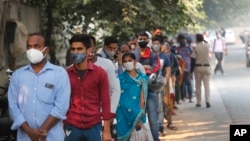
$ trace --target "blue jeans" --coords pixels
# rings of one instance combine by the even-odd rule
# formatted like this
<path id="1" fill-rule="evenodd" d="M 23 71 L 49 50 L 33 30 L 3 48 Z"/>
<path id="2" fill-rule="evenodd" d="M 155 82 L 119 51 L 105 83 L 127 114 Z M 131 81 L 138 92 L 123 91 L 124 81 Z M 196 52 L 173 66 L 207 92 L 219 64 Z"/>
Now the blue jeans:
<path id="1" fill-rule="evenodd" d="M 186 93 L 188 93 L 188 96 L 191 101 L 192 97 L 192 92 L 191 77 L 190 79 L 191 73 L 189 72 L 184 71 L 186 72 L 184 72 L 183 81 L 181 85 L 181 90 L 182 98 L 183 100 L 186 96 Z"/>
<path id="2" fill-rule="evenodd" d="M 160 141 L 159 138 L 159 132 L 158 115 L 158 94 L 157 96 L 156 92 L 153 92 L 149 90 L 148 92 L 147 105 L 147 109 L 149 124 L 150 128 L 154 141 Z"/>
<path id="3" fill-rule="evenodd" d="M 163 100 L 164 96 L 164 92 L 162 91 L 157 93 L 158 97 L 158 118 L 159 128 L 162 127 L 164 127 L 164 113 L 165 115 L 164 110 L 164 101 Z"/>
<path id="4" fill-rule="evenodd" d="M 102 125 L 100 124 L 98 124 L 94 126 L 93 127 L 88 129 L 84 129 L 76 128 L 70 125 L 66 124 L 65 127 L 65 131 L 66 135 L 65 137 L 65 141 L 102 141 Z"/>

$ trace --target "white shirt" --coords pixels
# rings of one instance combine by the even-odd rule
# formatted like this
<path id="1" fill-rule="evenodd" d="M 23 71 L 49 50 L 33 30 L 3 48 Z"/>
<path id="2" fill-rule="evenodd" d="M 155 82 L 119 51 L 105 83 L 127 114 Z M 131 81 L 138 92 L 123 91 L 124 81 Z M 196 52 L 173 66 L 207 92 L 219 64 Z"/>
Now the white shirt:
<path id="1" fill-rule="evenodd" d="M 97 54 L 101 55 L 101 57 L 107 58 L 108 57 L 105 53 L 103 49 L 104 48 L 100 48 L 97 50 Z"/>
<path id="2" fill-rule="evenodd" d="M 215 41 L 211 42 L 213 43 L 212 46 L 212 51 L 215 52 L 222 52 L 225 51 L 223 50 L 227 48 L 226 47 L 225 42 L 223 38 L 218 38 L 220 39 L 217 38 L 213 40 Z"/>
<path id="3" fill-rule="evenodd" d="M 94 64 L 101 67 L 107 72 L 109 84 L 110 89 L 111 103 L 111 111 L 112 113 L 116 113 L 116 110 L 119 102 L 121 90 L 120 87 L 120 83 L 118 78 L 117 77 L 115 65 L 113 64 L 111 60 L 105 58 L 99 57 L 97 57 L 97 61 Z"/>

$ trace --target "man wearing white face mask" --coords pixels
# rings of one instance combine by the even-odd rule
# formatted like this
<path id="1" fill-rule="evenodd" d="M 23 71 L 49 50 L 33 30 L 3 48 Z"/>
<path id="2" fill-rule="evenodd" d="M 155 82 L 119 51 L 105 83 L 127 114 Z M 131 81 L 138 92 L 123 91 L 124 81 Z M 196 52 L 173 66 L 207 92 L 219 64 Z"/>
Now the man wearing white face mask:
<path id="1" fill-rule="evenodd" d="M 214 69 L 214 74 L 216 74 L 218 70 L 219 71 L 220 71 L 222 75 L 224 74 L 224 70 L 222 64 L 223 59 L 224 55 L 227 55 L 227 49 L 224 38 L 222 36 L 221 38 L 221 34 L 220 31 L 217 31 L 216 33 L 216 37 L 213 42 L 212 49 L 212 53 L 214 54 L 217 61 L 217 63 Z"/>
<path id="2" fill-rule="evenodd" d="M 161 62 L 160 70 L 158 75 L 163 75 L 161 76 L 165 77 L 167 83 L 166 85 L 162 91 L 158 93 L 158 98 L 159 102 L 158 106 L 159 122 L 159 130 L 161 134 L 161 135 L 165 135 L 164 130 L 164 122 L 163 124 L 164 118 L 164 114 L 166 110 L 166 112 L 168 117 L 168 126 L 172 126 L 172 117 L 169 117 L 173 115 L 170 113 L 171 109 L 169 105 L 170 105 L 170 99 L 169 101 L 170 96 L 169 89 L 169 85 L 171 70 L 171 65 L 170 61 L 167 56 L 163 53 L 161 51 L 161 46 L 163 42 L 163 37 L 160 35 L 156 35 L 156 36 L 152 38 L 152 49 L 160 58 L 160 64 Z"/>
<path id="3" fill-rule="evenodd" d="M 17 141 L 47 141 L 64 140 L 64 132 L 62 127 L 63 125 L 62 120 L 66 119 L 66 113 L 68 109 L 69 105 L 70 91 L 70 84 L 68 75 L 64 68 L 54 65 L 47 61 L 46 56 L 48 53 L 49 49 L 46 45 L 45 37 L 39 33 L 35 33 L 30 35 L 27 41 L 27 49 L 26 56 L 31 63 L 17 70 L 13 73 L 9 87 L 8 96 L 9 105 L 9 109 L 10 115 L 13 121 L 11 129 L 15 130 L 16 129 L 18 130 L 17 137 Z"/>
<path id="4" fill-rule="evenodd" d="M 95 37 L 91 36 L 91 48 L 93 49 L 91 54 L 90 58 L 89 58 L 91 62 L 92 62 L 96 65 L 101 67 L 107 72 L 109 84 L 110 92 L 111 110 L 111 112 L 115 114 L 118 104 L 120 97 L 120 93 L 121 93 L 120 89 L 119 80 L 116 75 L 115 71 L 116 71 L 114 64 L 108 59 L 101 57 L 97 56 L 96 53 L 96 41 Z M 115 124 L 116 122 L 113 118 L 111 121 L 111 132 L 112 138 L 116 138 Z"/>

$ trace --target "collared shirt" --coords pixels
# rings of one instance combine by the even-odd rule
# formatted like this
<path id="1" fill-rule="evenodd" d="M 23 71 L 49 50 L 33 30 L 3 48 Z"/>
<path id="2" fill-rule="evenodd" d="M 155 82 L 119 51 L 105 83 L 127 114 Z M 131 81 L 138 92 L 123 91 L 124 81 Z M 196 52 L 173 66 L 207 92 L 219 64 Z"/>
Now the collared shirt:
<path id="1" fill-rule="evenodd" d="M 71 86 L 71 100 L 70 107 L 67 114 L 67 118 L 65 122 L 67 124 L 69 124 L 77 128 L 85 129 L 90 128 L 99 123 L 103 120 L 107 120 L 113 118 L 114 114 L 111 113 L 110 102 L 110 96 L 108 78 L 107 73 L 101 67 L 97 66 L 90 62 L 88 62 L 88 68 L 85 73 L 81 81 L 73 64 L 67 70 L 70 78 Z"/>
<path id="2" fill-rule="evenodd" d="M 196 59 L 195 64 L 202 64 L 200 65 L 208 64 L 210 63 L 209 52 L 209 45 L 208 43 L 200 42 L 198 42 L 196 48 L 195 46 L 191 55 L 191 57 Z"/>
<path id="3" fill-rule="evenodd" d="M 115 63 L 118 61 L 114 58 L 110 58 L 105 52 L 103 48 L 100 48 L 97 52 L 97 56 L 108 59 L 113 63 L 116 68 L 115 69 L 116 76 L 118 76 L 118 67 L 115 66 Z"/>
<path id="4" fill-rule="evenodd" d="M 31 128 L 40 128 L 41 126 L 50 115 L 61 120 L 49 130 L 47 136 L 46 141 L 64 141 L 64 132 L 62 126 L 62 120 L 67 118 L 65 116 L 69 106 L 70 91 L 70 87 L 69 78 L 65 69 L 61 67 L 53 65 L 48 60 L 47 62 L 41 71 L 37 75 L 33 70 L 31 65 L 27 65 L 15 71 L 12 76 L 9 87 L 8 95 L 9 107 L 10 115 L 13 121 L 11 129 L 18 129 L 17 141 L 31 141 L 30 137 L 19 127 L 26 121 Z"/>
<path id="5" fill-rule="evenodd" d="M 116 75 L 116 70 L 114 64 L 108 59 L 100 57 L 97 56 L 97 60 L 94 64 L 103 68 L 106 72 L 108 76 L 109 86 L 110 90 L 111 102 L 111 112 L 115 114 L 116 112 L 117 106 L 119 102 L 121 92 L 119 79 L 118 78 Z"/>

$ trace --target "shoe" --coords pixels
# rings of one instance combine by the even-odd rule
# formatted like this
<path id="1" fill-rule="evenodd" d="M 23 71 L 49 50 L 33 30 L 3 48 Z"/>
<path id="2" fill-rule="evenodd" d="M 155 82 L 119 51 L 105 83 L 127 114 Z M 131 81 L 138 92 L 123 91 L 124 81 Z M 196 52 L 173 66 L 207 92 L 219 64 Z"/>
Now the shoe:
<path id="1" fill-rule="evenodd" d="M 196 104 L 196 107 L 201 107 L 201 104 Z"/>
<path id="2" fill-rule="evenodd" d="M 206 103 L 206 107 L 209 108 L 211 107 L 210 103 Z"/>
<path id="3" fill-rule="evenodd" d="M 167 127 L 168 129 L 173 130 L 177 130 L 177 127 L 172 125 L 173 124 L 168 124 Z"/>
<path id="4" fill-rule="evenodd" d="M 178 110 L 178 107 L 176 106 L 173 107 L 175 108 L 173 109 Z"/>
<path id="5" fill-rule="evenodd" d="M 166 136 L 166 132 L 164 132 L 164 127 L 161 126 L 159 129 L 159 135 L 162 136 Z"/>
<path id="6" fill-rule="evenodd" d="M 172 115 L 176 115 L 176 112 L 173 110 L 171 110 Z"/>

